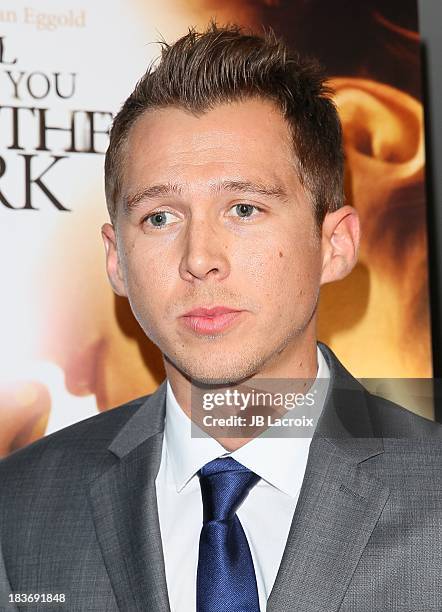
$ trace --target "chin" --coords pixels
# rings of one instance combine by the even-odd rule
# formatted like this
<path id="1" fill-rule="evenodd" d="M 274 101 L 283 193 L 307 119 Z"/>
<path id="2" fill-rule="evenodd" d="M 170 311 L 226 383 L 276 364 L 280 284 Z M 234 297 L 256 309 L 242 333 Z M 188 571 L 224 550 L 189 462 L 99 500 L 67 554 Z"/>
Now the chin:
<path id="1" fill-rule="evenodd" d="M 192 376 L 191 379 L 192 384 L 198 386 L 211 386 L 209 387 L 220 386 L 238 384 L 242 379 L 238 380 L 236 376 L 226 374 L 224 375 L 214 376 L 206 375 Z"/>
<path id="2" fill-rule="evenodd" d="M 244 367 L 243 362 L 240 366 L 230 362 L 227 368 L 225 364 L 211 364 L 206 362 L 197 364 L 188 362 L 182 364 L 181 370 L 192 383 L 196 385 L 226 385 L 237 384 L 253 376 L 256 372 L 257 368 L 255 362 L 249 362 L 248 367 Z"/>

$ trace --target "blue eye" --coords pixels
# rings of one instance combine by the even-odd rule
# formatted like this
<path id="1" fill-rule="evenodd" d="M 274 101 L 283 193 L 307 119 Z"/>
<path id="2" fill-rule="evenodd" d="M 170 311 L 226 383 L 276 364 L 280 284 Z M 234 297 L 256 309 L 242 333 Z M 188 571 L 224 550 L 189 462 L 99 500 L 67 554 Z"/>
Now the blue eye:
<path id="1" fill-rule="evenodd" d="M 256 206 L 249 204 L 243 203 L 241 203 L 236 205 L 230 210 L 235 210 L 237 214 L 240 218 L 247 218 L 251 216 L 252 216 L 254 210 L 259 210 Z"/>
<path id="2" fill-rule="evenodd" d="M 144 218 L 143 223 L 148 221 L 151 226 L 155 228 L 160 228 L 171 224 L 166 222 L 169 214 L 172 218 L 175 216 L 167 211 L 157 211 L 148 215 Z"/>

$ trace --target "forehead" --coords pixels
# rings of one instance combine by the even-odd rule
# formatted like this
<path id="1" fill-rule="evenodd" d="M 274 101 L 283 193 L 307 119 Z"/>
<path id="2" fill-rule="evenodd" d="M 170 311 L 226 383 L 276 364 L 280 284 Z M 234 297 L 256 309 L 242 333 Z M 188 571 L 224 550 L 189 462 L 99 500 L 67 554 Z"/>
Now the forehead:
<path id="1" fill-rule="evenodd" d="M 147 180 L 211 180 L 224 174 L 236 174 L 242 178 L 276 178 L 285 182 L 295 179 L 295 159 L 289 126 L 279 110 L 271 101 L 259 99 L 248 100 L 219 105 L 210 110 L 196 115 L 178 107 L 169 107 L 147 111 L 139 117 L 131 129 L 125 146 L 125 186 L 129 188 Z"/>

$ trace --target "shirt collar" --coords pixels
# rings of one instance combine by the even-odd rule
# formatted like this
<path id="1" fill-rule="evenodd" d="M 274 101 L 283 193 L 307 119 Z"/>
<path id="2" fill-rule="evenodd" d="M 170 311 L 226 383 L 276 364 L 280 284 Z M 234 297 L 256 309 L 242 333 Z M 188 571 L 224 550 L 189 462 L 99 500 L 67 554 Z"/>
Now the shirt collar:
<path id="1" fill-rule="evenodd" d="M 167 452 L 171 464 L 176 490 L 180 492 L 203 465 L 221 456 L 231 456 L 271 484 L 294 498 L 302 484 L 311 438 L 285 437 L 286 438 L 257 437 L 235 451 L 229 452 L 213 437 L 191 437 L 191 421 L 178 404 L 169 381 L 167 381 L 166 404 L 166 414 L 164 435 Z M 316 379 L 313 385 L 317 385 L 322 379 L 329 379 L 330 375 L 329 368 L 318 346 L 317 348 L 318 369 Z M 317 398 L 321 411 L 324 403 L 329 381 L 319 386 L 321 392 Z"/>

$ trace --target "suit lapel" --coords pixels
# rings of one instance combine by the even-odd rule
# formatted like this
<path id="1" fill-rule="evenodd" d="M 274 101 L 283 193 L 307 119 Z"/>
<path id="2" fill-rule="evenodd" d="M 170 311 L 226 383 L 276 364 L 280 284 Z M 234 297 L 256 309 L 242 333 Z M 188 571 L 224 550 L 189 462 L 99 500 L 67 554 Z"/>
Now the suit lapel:
<path id="1" fill-rule="evenodd" d="M 362 553 L 378 520 L 390 492 L 377 482 L 362 475 L 357 465 L 349 463 L 326 439 L 318 438 L 312 441 L 305 477 L 278 574 L 268 602 L 267 611 L 274 612 L 300 610 L 304 612 L 337 611 Z"/>
<path id="2" fill-rule="evenodd" d="M 119 460 L 90 485 L 89 494 L 97 536 L 118 605 L 122 611 L 147 610 L 154 612 L 170 612 L 165 573 L 156 497 L 155 480 L 160 465 L 164 423 L 166 386 L 164 382 L 159 388 L 140 408 L 122 429 L 108 448 Z"/>
<path id="3" fill-rule="evenodd" d="M 307 612 L 336 612 L 339 608 L 359 560 L 389 496 L 389 489 L 364 473 L 362 462 L 383 452 L 382 440 L 374 437 L 372 425 L 366 403 L 366 392 L 344 369 L 329 350 L 321 345 L 331 371 L 331 384 L 325 406 L 311 443 L 304 479 L 282 560 L 267 606 L 268 612 L 282 612 L 296 610 Z"/>

